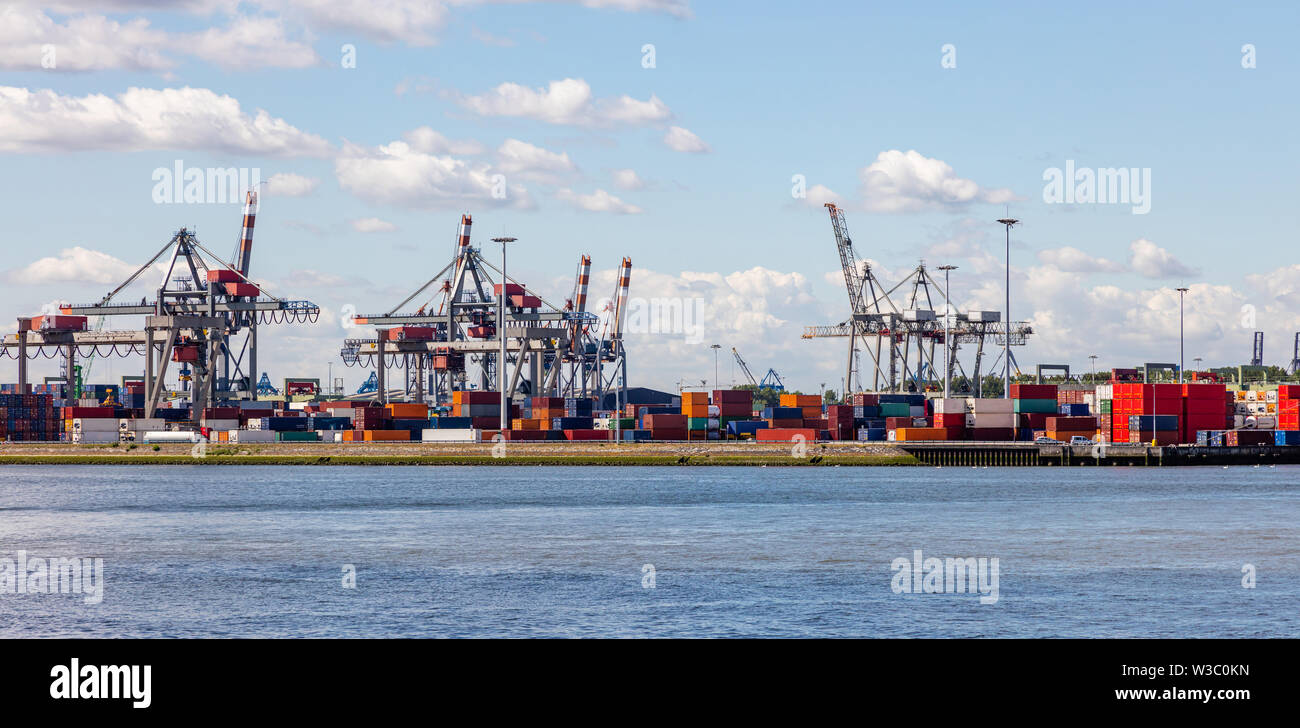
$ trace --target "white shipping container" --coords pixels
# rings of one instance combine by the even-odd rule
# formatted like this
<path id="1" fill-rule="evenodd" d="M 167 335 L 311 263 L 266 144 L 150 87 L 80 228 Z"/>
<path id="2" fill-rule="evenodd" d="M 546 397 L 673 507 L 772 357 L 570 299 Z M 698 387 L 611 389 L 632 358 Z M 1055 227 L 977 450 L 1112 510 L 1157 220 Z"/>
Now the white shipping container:
<path id="1" fill-rule="evenodd" d="M 1014 401 L 1010 399 L 999 399 L 979 399 L 973 400 L 974 404 L 974 411 L 977 415 L 983 413 L 988 413 L 992 414 L 997 413 L 1005 414 L 1013 412 Z"/>
<path id="2" fill-rule="evenodd" d="M 151 431 L 149 432 L 144 432 L 142 436 L 145 443 L 173 443 L 177 442 L 190 443 L 197 443 L 205 440 L 200 433 L 194 432 Z"/>
<path id="3" fill-rule="evenodd" d="M 119 429 L 118 419 L 113 418 L 78 418 L 73 420 L 73 432 L 109 432 L 113 433 L 113 441 L 116 441 L 116 434 Z"/>
<path id="4" fill-rule="evenodd" d="M 1113 399 L 1113 385 L 1107 384 L 1102 384 L 1095 387 L 1095 400 L 1097 401 Z"/>
<path id="5" fill-rule="evenodd" d="M 290 402 L 288 406 L 289 410 L 305 410 L 307 402 L 303 401 L 304 402 Z"/>
<path id="6" fill-rule="evenodd" d="M 275 441 L 275 432 L 266 430 L 243 430 L 230 432 L 229 437 L 229 442 L 242 444 L 255 443 L 270 443 Z"/>
<path id="7" fill-rule="evenodd" d="M 215 431 L 230 430 L 237 430 L 239 427 L 239 419 L 209 419 L 203 421 L 203 426 Z"/>
<path id="8" fill-rule="evenodd" d="M 119 430 L 126 432 L 140 432 L 152 430 L 163 430 L 167 428 L 166 421 L 160 418 L 138 418 L 136 419 L 125 419 L 119 420 Z"/>
<path id="9" fill-rule="evenodd" d="M 481 442 L 481 430 L 475 429 L 423 429 L 421 437 L 422 442 Z"/>
<path id="10" fill-rule="evenodd" d="M 968 398 L 950 398 L 948 399 L 938 398 L 933 400 L 934 410 L 935 414 L 954 414 L 967 412 L 967 406 Z"/>
<path id="11" fill-rule="evenodd" d="M 1013 428 L 1016 424 L 1016 415 L 1013 413 L 977 413 L 973 415 L 974 421 L 974 427 L 987 428 Z"/>
<path id="12" fill-rule="evenodd" d="M 84 444 L 105 444 L 119 442 L 119 433 L 115 430 L 100 431 L 91 431 L 75 432 L 71 435 L 73 443 Z"/>

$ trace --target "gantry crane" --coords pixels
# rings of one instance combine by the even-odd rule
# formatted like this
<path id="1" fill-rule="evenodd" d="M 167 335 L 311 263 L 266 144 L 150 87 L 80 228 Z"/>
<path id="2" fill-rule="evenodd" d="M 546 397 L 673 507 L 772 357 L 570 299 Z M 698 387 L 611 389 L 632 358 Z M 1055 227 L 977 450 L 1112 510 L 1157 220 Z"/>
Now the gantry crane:
<path id="1" fill-rule="evenodd" d="M 438 402 L 449 400 L 453 391 L 469 389 L 496 391 L 498 367 L 514 365 L 504 394 L 509 398 L 518 393 L 538 395 L 559 390 L 560 363 L 570 348 L 570 337 L 600 320 L 594 314 L 556 307 L 513 278 L 504 275 L 471 244 L 472 215 L 463 214 L 456 232 L 453 259 L 428 281 L 385 313 L 353 316 L 351 324 L 376 327 L 375 338 L 347 338 L 339 352 L 345 365 L 375 367 L 377 400 L 388 401 L 387 369 L 398 363 L 406 371 L 405 397 L 423 401 L 426 389 Z M 497 305 L 500 297 L 506 298 L 504 331 L 497 331 Z M 411 314 L 400 311 L 432 289 L 432 295 Z M 502 336 L 506 338 L 506 362 L 498 362 Z"/>
<path id="2" fill-rule="evenodd" d="M 77 356 L 145 354 L 145 417 L 152 417 L 164 394 L 167 369 L 175 361 L 193 378 L 189 390 L 193 419 L 199 419 L 202 408 L 214 400 L 256 396 L 252 373 L 257 371 L 257 331 L 259 323 L 314 322 L 319 316 L 319 308 L 309 301 L 280 299 L 248 278 L 257 198 L 255 191 L 248 191 L 235 261 L 227 263 L 203 245 L 193 231 L 183 228 L 175 232 L 166 245 L 116 288 L 93 304 L 59 306 L 61 314 L 19 319 L 18 333 L 5 339 L 0 355 L 15 356 L 19 361 L 19 388 L 26 392 L 29 348 L 39 355 L 50 349 L 66 356 L 66 371 L 73 372 Z M 153 301 L 143 298 L 138 304 L 114 302 L 119 294 L 166 256 L 168 262 Z M 88 331 L 85 324 L 89 316 L 144 316 L 142 331 Z M 231 342 L 241 332 L 246 334 L 238 351 Z"/>
<path id="3" fill-rule="evenodd" d="M 869 262 L 857 259 L 843 211 L 832 202 L 827 204 L 850 305 L 850 317 L 839 325 L 806 327 L 801 338 L 844 337 L 849 339 L 845 381 L 846 391 L 854 391 L 855 384 L 861 386 L 862 377 L 857 365 L 859 344 L 864 345 L 873 363 L 872 390 L 901 391 L 907 389 L 921 391 L 941 377 L 942 361 L 935 363 L 935 344 L 943 346 L 950 373 L 965 373 L 957 357 L 959 343 L 975 343 L 976 349 L 973 380 L 978 383 L 985 339 L 991 335 L 999 342 L 1006 339 L 1006 333 L 998 326 L 1002 316 L 997 312 L 956 312 L 949 317 L 937 316 L 930 285 L 939 286 L 941 302 L 949 299 L 942 285 L 931 278 L 923 261 L 906 278 L 888 290 L 876 278 Z M 1033 329 L 1025 322 L 1013 323 L 1011 345 L 1023 345 Z M 902 308 L 896 305 L 890 296 L 909 285 Z"/>

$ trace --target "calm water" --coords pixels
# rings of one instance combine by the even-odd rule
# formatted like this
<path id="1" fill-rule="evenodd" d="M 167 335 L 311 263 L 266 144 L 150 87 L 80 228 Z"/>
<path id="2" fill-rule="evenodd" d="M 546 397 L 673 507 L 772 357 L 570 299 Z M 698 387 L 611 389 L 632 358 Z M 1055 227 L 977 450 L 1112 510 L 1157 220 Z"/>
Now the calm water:
<path id="1" fill-rule="evenodd" d="M 74 556 L 104 558 L 103 602 L 89 606 L 79 594 L 0 594 L 0 637 L 30 636 L 648 636 L 1300 636 L 1300 467 L 1200 469 L 661 468 L 25 467 L 0 467 L 0 558 Z M 895 594 L 891 562 L 917 549 L 927 557 L 998 557 L 999 602 L 982 606 L 975 594 Z M 343 564 L 356 565 L 356 589 L 342 588 Z M 1242 588 L 1243 564 L 1255 566 L 1257 588 Z M 642 587 L 645 564 L 654 566 L 654 589 Z"/>

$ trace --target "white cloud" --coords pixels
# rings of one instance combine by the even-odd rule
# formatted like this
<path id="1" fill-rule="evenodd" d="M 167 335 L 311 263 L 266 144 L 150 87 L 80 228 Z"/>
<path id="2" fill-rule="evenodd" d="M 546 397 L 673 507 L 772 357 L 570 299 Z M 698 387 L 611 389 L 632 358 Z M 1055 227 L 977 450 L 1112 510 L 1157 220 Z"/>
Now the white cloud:
<path id="1" fill-rule="evenodd" d="M 293 173 L 278 173 L 271 176 L 265 183 L 264 190 L 265 194 L 275 197 L 300 197 L 308 195 L 315 191 L 319 183 L 318 179 L 304 176 Z"/>
<path id="2" fill-rule="evenodd" d="M 368 201 L 419 209 L 456 208 L 471 204 L 525 208 L 533 206 L 527 189 L 494 177 L 499 173 L 486 163 L 470 162 L 447 155 L 436 155 L 419 151 L 403 140 L 372 148 L 346 142 L 335 162 L 335 173 L 341 187 Z"/>
<path id="3" fill-rule="evenodd" d="M 56 283 L 76 283 L 117 284 L 129 277 L 140 266 L 131 264 L 103 252 L 77 246 L 61 250 L 58 255 L 41 258 L 22 268 L 6 271 L 2 276 L 8 284 L 37 285 Z"/>
<path id="4" fill-rule="evenodd" d="M 676 126 L 671 126 L 663 138 L 664 144 L 675 151 L 686 153 L 703 153 L 711 151 L 709 146 L 695 134 L 684 128 Z"/>
<path id="5" fill-rule="evenodd" d="M 1066 272 L 1083 273 L 1110 272 L 1120 272 L 1126 270 L 1125 266 L 1105 258 L 1091 256 L 1074 247 L 1065 247 L 1040 251 L 1037 256 L 1040 261 Z"/>
<path id="6" fill-rule="evenodd" d="M 374 217 L 354 219 L 349 222 L 353 230 L 364 233 L 385 232 L 392 232 L 397 230 L 397 226 L 390 222 Z"/>
<path id="7" fill-rule="evenodd" d="M 548 123 L 586 127 L 631 126 L 661 122 L 671 117 L 671 110 L 653 94 L 647 101 L 636 100 L 626 95 L 615 98 L 595 99 L 588 83 L 581 79 L 566 78 L 558 81 L 551 81 L 546 88 L 530 88 L 516 83 L 506 82 L 481 95 L 459 95 L 454 98 L 463 108 L 482 116 L 499 116 L 528 118 Z"/>
<path id="8" fill-rule="evenodd" d="M 598 189 L 590 194 L 578 194 L 567 188 L 557 190 L 556 198 L 570 203 L 580 209 L 593 212 L 610 212 L 618 214 L 638 214 L 642 212 L 642 208 L 626 203 L 615 196 L 602 189 Z"/>
<path id="9" fill-rule="evenodd" d="M 1168 251 L 1145 239 L 1137 239 L 1130 246 L 1130 255 L 1129 264 L 1133 270 L 1143 276 L 1154 279 L 1196 276 L 1199 271 L 1180 262 Z"/>
<path id="10" fill-rule="evenodd" d="M 320 60 L 310 45 L 286 37 L 281 19 L 276 18 L 236 16 L 227 26 L 186 33 L 172 33 L 151 27 L 149 20 L 140 17 L 121 22 L 99 15 L 85 14 L 73 16 L 60 24 L 41 8 L 10 5 L 0 9 L 0 68 L 15 70 L 91 71 L 112 70 L 166 71 L 176 65 L 175 57 L 189 55 L 228 69 L 248 70 L 272 67 L 301 68 L 318 64 Z M 46 54 L 46 46 L 53 46 L 52 58 Z"/>
<path id="11" fill-rule="evenodd" d="M 643 188 L 646 185 L 633 169 L 617 169 L 610 172 L 614 186 L 624 190 L 635 190 Z"/>
<path id="12" fill-rule="evenodd" d="M 323 138 L 302 131 L 260 109 L 251 115 L 243 112 L 237 99 L 202 88 L 158 89 L 132 88 L 113 98 L 98 93 L 80 97 L 61 95 L 53 91 L 0 86 L 0 152 L 33 153 L 81 150 L 137 151 L 146 150 L 208 150 L 237 154 L 279 156 L 325 156 L 331 148 Z"/>
<path id="13" fill-rule="evenodd" d="M 904 153 L 898 150 L 887 150 L 879 154 L 875 161 L 860 171 L 862 206 L 869 211 L 892 213 L 961 207 L 975 202 L 986 203 L 1002 203 L 1018 199 L 1008 188 L 993 189 L 982 187 L 972 180 L 958 177 L 951 166 L 939 159 L 928 158 L 913 150 Z"/>
<path id="14" fill-rule="evenodd" d="M 554 182 L 559 176 L 576 171 L 576 167 L 569 157 L 567 153 L 557 153 L 514 139 L 508 139 L 497 149 L 497 167 L 501 172 L 521 179 Z"/>
<path id="15" fill-rule="evenodd" d="M 161 52 L 167 41 L 167 34 L 150 27 L 149 21 L 139 18 L 124 22 L 116 22 L 101 16 L 74 16 L 61 25 L 38 8 L 9 5 L 0 8 L 0 68 L 10 70 L 42 70 L 46 55 L 43 45 L 54 45 L 53 70 L 72 71 L 87 71 L 111 68 L 130 70 L 157 71 L 170 68 L 175 64 Z"/>
<path id="16" fill-rule="evenodd" d="M 209 29 L 180 36 L 171 44 L 176 51 L 189 53 L 223 68 L 235 70 L 255 70 L 267 68 L 304 68 L 321 64 L 321 59 L 309 45 L 286 38 L 282 21 L 277 18 L 255 17 L 237 17 L 226 27 Z"/>
<path id="17" fill-rule="evenodd" d="M 485 151 L 483 145 L 473 140 L 451 140 L 426 125 L 407 132 L 403 134 L 403 138 L 414 150 L 428 154 L 478 155 Z"/>

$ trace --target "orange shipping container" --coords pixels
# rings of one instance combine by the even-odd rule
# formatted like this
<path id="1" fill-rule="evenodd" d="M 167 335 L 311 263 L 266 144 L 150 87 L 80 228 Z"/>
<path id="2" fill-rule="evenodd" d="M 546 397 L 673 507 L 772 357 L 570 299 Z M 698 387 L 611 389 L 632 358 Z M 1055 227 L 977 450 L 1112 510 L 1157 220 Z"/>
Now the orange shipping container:
<path id="1" fill-rule="evenodd" d="M 368 442 L 373 441 L 410 441 L 410 432 L 407 430 L 364 430 L 364 440 Z"/>
<path id="2" fill-rule="evenodd" d="M 709 396 L 707 392 L 695 391 L 681 393 L 683 409 L 690 405 L 707 405 L 709 402 Z"/>
<path id="3" fill-rule="evenodd" d="M 785 407 L 816 407 L 820 410 L 822 402 L 822 397 L 817 395 L 780 394 L 780 406 Z"/>
<path id="4" fill-rule="evenodd" d="M 923 428 L 897 428 L 895 431 L 895 441 L 940 441 L 948 439 L 948 432 L 946 428 L 925 427 Z"/>
<path id="5" fill-rule="evenodd" d="M 390 403 L 386 407 L 393 418 L 406 419 L 424 419 L 428 417 L 429 411 L 427 405 L 416 403 Z"/>
<path id="6" fill-rule="evenodd" d="M 682 409 L 682 413 L 689 417 L 698 418 L 705 418 L 709 416 L 708 411 L 709 407 L 706 403 L 702 405 L 683 405 Z"/>

